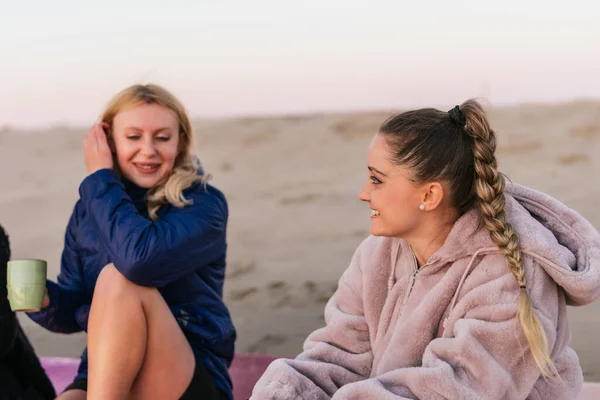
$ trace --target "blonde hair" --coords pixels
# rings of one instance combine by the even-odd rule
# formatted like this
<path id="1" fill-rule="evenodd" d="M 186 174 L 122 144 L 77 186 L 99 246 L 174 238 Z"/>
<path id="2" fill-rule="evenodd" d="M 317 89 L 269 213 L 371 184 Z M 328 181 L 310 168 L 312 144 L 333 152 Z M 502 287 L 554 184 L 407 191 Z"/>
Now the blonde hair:
<path id="1" fill-rule="evenodd" d="M 546 378 L 559 376 L 556 368 L 550 357 L 547 337 L 541 324 L 535 313 L 529 296 L 526 289 L 527 282 L 521 256 L 519 239 L 506 217 L 504 192 L 505 182 L 504 176 L 499 173 L 495 156 L 496 142 L 495 133 L 490 127 L 482 107 L 477 101 L 469 100 L 460 105 L 459 109 L 465 116 L 465 130 L 473 139 L 474 168 L 476 173 L 475 186 L 475 191 L 479 200 L 477 204 L 483 218 L 484 225 L 489 232 L 493 241 L 499 248 L 506 258 L 510 269 L 521 289 L 519 299 L 517 314 L 534 359 L 542 374 Z"/>
<path id="2" fill-rule="evenodd" d="M 475 207 L 479 210 L 484 224 L 494 242 L 506 258 L 510 269 L 520 287 L 517 315 L 537 366 L 545 378 L 559 375 L 549 355 L 548 341 L 542 326 L 534 311 L 526 289 L 527 284 L 521 256 L 519 239 L 506 217 L 504 189 L 505 185 L 504 177 L 498 170 L 495 156 L 496 137 L 487 120 L 483 109 L 477 101 L 469 100 L 447 112 L 429 108 L 407 111 L 391 117 L 382 124 L 379 131 L 385 137 L 393 152 L 391 159 L 395 164 L 409 167 L 417 183 L 441 180 L 448 182 L 450 203 L 462 215 Z"/>
<path id="3" fill-rule="evenodd" d="M 191 154 L 193 143 L 193 132 L 190 120 L 182 104 L 167 90 L 156 84 L 136 84 L 121 91 L 110 101 L 100 119 L 109 125 L 108 136 L 112 136 L 113 120 L 118 113 L 145 104 L 158 104 L 171 110 L 177 118 L 179 130 L 178 154 L 175 159 L 173 168 L 167 176 L 147 192 L 148 211 L 150 218 L 155 222 L 158 218 L 158 210 L 167 202 L 176 207 L 181 208 L 193 202 L 183 197 L 183 191 L 191 186 L 196 182 L 206 183 L 211 176 L 200 174 Z M 118 165 L 115 159 L 115 167 L 118 172 Z"/>

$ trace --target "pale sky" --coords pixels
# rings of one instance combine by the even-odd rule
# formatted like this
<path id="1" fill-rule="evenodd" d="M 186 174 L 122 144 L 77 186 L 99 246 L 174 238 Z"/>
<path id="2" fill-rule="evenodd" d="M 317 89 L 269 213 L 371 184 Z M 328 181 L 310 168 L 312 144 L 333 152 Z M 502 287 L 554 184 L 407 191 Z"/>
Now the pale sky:
<path id="1" fill-rule="evenodd" d="M 475 0 L 426 1 L 334 0 L 237 0 L 154 1 L 108 0 L 93 2 L 59 0 L 47 1 L 0 1 L 0 124 L 28 127 L 42 127 L 60 123 L 91 125 L 111 96 L 132 83 L 158 82 L 182 99 L 192 117 L 398 108 L 427 105 L 452 105 L 474 96 L 482 96 L 494 105 L 527 101 L 559 101 L 585 97 L 600 98 L 600 4 L 592 1 L 520 0 L 489 1 Z"/>

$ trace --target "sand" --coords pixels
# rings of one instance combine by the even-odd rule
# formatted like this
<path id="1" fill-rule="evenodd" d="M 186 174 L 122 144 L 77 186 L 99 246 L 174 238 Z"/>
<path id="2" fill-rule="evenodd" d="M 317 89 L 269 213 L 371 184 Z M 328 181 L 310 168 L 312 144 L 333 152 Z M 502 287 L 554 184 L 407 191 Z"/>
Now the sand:
<path id="1" fill-rule="evenodd" d="M 197 152 L 213 181 L 228 197 L 230 209 L 228 267 L 224 293 L 238 331 L 237 351 L 292 356 L 298 353 L 307 334 L 324 324 L 323 309 L 358 243 L 368 235 L 369 209 L 356 198 L 366 178 L 366 149 L 378 126 L 391 112 L 207 120 L 196 121 Z M 499 137 L 498 156 L 501 170 L 515 182 L 547 192 L 578 211 L 600 228 L 600 185 L 595 175 L 600 172 L 600 102 L 581 101 L 572 103 L 547 105 L 531 104 L 492 109 L 490 116 Z M 65 226 L 78 196 L 78 186 L 85 175 L 81 142 L 86 128 L 56 127 L 44 131 L 18 132 L 8 127 L 0 129 L 0 220 L 11 236 L 14 257 L 34 257 L 49 260 L 49 278 L 54 279 L 58 272 Z M 580 357 L 586 380 L 600 381 L 600 304 L 568 309 L 573 333 L 572 345 Z M 48 333 L 21 314 L 21 320 L 38 353 L 45 356 L 78 356 L 85 344 L 85 334 L 63 335 Z"/>

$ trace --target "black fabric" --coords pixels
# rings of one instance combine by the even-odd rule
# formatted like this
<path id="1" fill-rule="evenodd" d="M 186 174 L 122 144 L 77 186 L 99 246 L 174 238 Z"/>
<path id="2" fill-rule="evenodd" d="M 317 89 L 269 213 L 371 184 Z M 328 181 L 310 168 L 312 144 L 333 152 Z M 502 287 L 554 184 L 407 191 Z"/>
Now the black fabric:
<path id="1" fill-rule="evenodd" d="M 224 400 L 228 399 L 217 387 L 214 382 L 212 377 L 205 367 L 197 359 L 193 378 L 187 389 L 181 397 L 180 400 L 192 400 L 196 399 L 217 400 Z"/>
<path id="2" fill-rule="evenodd" d="M 66 387 L 63 392 L 65 392 L 69 390 L 76 390 L 74 389 L 87 391 L 87 379 L 77 379 Z"/>
<path id="3" fill-rule="evenodd" d="M 460 108 L 460 106 L 456 105 L 455 107 L 448 111 L 448 113 L 452 120 L 461 127 L 464 127 L 466 123 L 466 117 L 465 115 Z"/>
<path id="4" fill-rule="evenodd" d="M 54 399 L 56 395 L 55 391 L 38 358 L 32 346 L 21 327 L 15 314 L 11 309 L 7 297 L 7 282 L 6 269 L 7 263 L 10 258 L 10 246 L 8 236 L 0 224 L 0 400 L 39 400 Z"/>
<path id="5" fill-rule="evenodd" d="M 203 365 L 198 361 L 196 361 L 196 365 L 192 381 L 184 393 L 180 398 L 180 400 L 195 400 L 199 399 L 208 400 L 227 400 L 227 397 L 218 389 L 209 373 Z M 66 391 L 76 389 L 87 391 L 87 379 L 77 379 L 64 390 Z"/>
<path id="6" fill-rule="evenodd" d="M 1 225 L 0 227 L 0 359 L 4 358 L 13 347 L 16 339 L 17 331 L 16 327 L 18 323 L 17 318 L 10 308 L 7 298 L 7 263 L 10 258 L 10 250 L 9 239 Z"/>

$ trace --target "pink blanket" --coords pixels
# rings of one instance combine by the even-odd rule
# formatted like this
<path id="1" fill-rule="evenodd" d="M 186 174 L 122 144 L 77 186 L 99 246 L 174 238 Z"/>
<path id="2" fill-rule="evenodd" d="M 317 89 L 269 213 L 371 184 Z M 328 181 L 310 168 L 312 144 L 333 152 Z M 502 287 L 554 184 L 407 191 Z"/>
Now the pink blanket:
<path id="1" fill-rule="evenodd" d="M 249 398 L 253 387 L 255 383 L 262 374 L 274 357 L 264 355 L 237 353 L 231 366 L 230 372 L 234 385 L 234 400 L 244 400 Z M 77 370 L 79 359 L 69 358 L 46 358 L 42 357 L 42 364 L 50 377 L 55 387 L 57 394 L 62 392 L 65 387 L 72 382 Z"/>
<path id="2" fill-rule="evenodd" d="M 234 400 L 244 400 L 248 399 L 255 383 L 274 357 L 263 355 L 238 353 L 230 369 L 231 376 L 234 383 Z M 65 358 L 46 358 L 42 357 L 42 364 L 49 375 L 58 393 L 60 393 L 71 382 L 76 373 L 79 359 Z M 600 383 L 586 383 L 578 400 L 587 400 L 600 399 Z"/>

